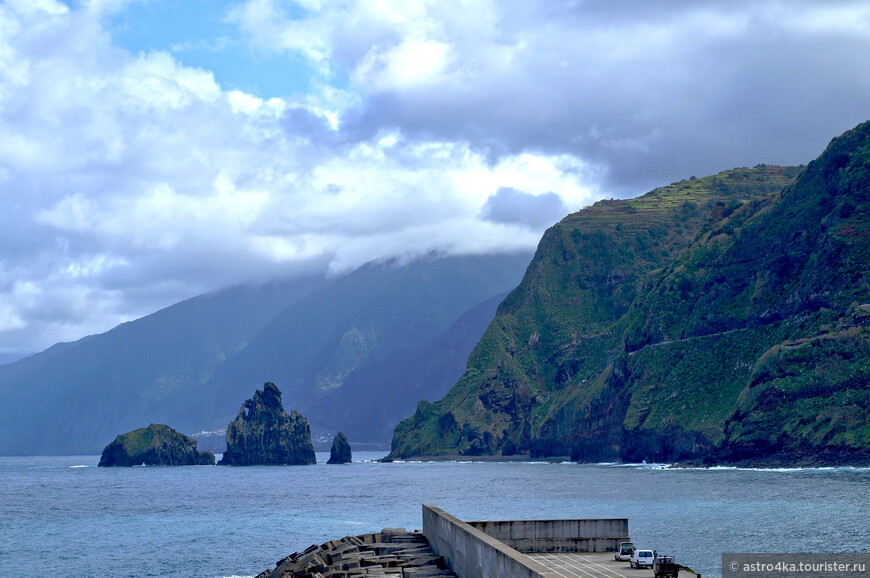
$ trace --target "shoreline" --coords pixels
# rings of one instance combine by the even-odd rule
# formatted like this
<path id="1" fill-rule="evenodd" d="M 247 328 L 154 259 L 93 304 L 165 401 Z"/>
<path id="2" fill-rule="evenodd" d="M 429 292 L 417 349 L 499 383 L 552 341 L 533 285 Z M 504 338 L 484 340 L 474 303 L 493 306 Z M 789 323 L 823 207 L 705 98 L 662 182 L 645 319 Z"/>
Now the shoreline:
<path id="1" fill-rule="evenodd" d="M 388 456 L 380 459 L 379 462 L 384 463 L 419 462 L 488 462 L 497 463 L 501 462 L 508 463 L 520 462 L 531 463 L 562 463 L 571 462 L 568 456 L 539 458 L 533 458 L 528 455 L 496 456 L 487 455 L 481 456 L 471 456 L 451 454 L 439 455 L 417 456 L 405 458 L 391 458 Z"/>
<path id="2" fill-rule="evenodd" d="M 446 462 L 467 463 L 516 463 L 539 464 L 564 464 L 609 467 L 632 467 L 648 469 L 687 470 L 716 470 L 785 471 L 847 469 L 864 470 L 870 469 L 870 461 L 854 463 L 839 463 L 787 462 L 780 460 L 712 463 L 708 464 L 697 462 L 652 463 L 611 461 L 605 462 L 583 462 L 573 461 L 567 456 L 553 456 L 545 458 L 533 458 L 527 455 L 503 456 L 479 456 L 437 455 L 435 456 L 416 456 L 405 458 L 391 458 L 385 457 L 366 459 L 354 459 L 354 463 L 442 463 Z M 92 466 L 96 467 L 101 454 L 77 454 L 20 456 L 0 456 L 4 460 L 49 459 L 62 459 L 67 458 L 78 463 L 65 467 L 92 467 L 84 463 L 92 460 Z M 326 463 L 318 461 L 317 466 Z"/>
<path id="3" fill-rule="evenodd" d="M 447 454 L 443 455 L 415 456 L 404 458 L 391 458 L 387 456 L 376 461 L 380 463 L 417 463 L 440 462 L 479 463 L 537 463 L 589 465 L 623 467 L 646 467 L 652 469 L 696 470 L 727 469 L 752 470 L 798 470 L 843 468 L 862 469 L 870 469 L 870 460 L 859 462 L 842 461 L 822 462 L 807 460 L 786 461 L 779 458 L 743 460 L 732 462 L 703 463 L 699 460 L 690 460 L 681 462 L 665 463 L 623 462 L 619 461 L 607 462 L 593 462 L 573 461 L 567 456 L 553 456 L 542 458 L 534 458 L 527 455 L 503 456 L 468 456 Z"/>

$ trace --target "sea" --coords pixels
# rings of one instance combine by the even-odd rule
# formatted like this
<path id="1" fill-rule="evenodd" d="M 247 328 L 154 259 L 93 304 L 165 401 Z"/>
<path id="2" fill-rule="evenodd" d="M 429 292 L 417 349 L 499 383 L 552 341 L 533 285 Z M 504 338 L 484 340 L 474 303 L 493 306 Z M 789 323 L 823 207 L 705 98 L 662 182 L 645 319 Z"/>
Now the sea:
<path id="1" fill-rule="evenodd" d="M 156 577 L 219 578 L 255 576 L 289 554 L 329 540 L 391 528 L 421 529 L 421 504 L 433 504 L 464 520 L 483 520 L 627 517 L 632 540 L 639 546 L 669 554 L 704 576 L 720 577 L 722 552 L 870 552 L 870 468 L 758 469 L 674 469 L 661 464 L 592 464 L 529 462 L 377 462 L 384 452 L 357 452 L 351 465 L 327 465 L 328 454 L 319 453 L 317 466 L 232 467 L 214 466 L 97 468 L 99 456 L 0 457 L 0 577 Z"/>

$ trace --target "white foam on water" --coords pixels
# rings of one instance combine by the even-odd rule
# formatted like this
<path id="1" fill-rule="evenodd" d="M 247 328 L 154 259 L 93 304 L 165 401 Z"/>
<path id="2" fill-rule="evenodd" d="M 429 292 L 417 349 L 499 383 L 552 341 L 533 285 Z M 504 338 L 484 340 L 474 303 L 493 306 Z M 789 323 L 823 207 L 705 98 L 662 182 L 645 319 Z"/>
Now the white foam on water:
<path id="1" fill-rule="evenodd" d="M 610 463 L 602 462 L 594 465 L 610 467 L 631 467 L 656 470 L 667 469 L 677 471 L 745 471 L 790 473 L 797 472 L 825 472 L 838 471 L 859 472 L 870 471 L 870 466 L 846 466 L 792 467 L 749 467 L 718 465 L 719 466 L 676 467 L 672 464 L 664 463 L 622 463 L 614 462 Z"/>
<path id="2" fill-rule="evenodd" d="M 639 463 L 622 463 L 615 462 L 611 463 L 595 464 L 610 467 L 624 467 L 629 468 L 650 469 L 657 470 L 670 468 L 673 464 L 663 463 L 647 463 L 643 462 Z"/>

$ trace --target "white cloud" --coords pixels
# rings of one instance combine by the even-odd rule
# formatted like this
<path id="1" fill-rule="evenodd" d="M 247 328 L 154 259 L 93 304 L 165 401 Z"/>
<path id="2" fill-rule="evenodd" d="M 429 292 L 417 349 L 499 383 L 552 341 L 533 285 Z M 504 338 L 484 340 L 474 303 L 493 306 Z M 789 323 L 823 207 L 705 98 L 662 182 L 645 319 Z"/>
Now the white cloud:
<path id="1" fill-rule="evenodd" d="M 443 81 L 452 59 L 450 46 L 446 43 L 429 40 L 407 40 L 382 52 L 376 51 L 369 52 L 355 70 L 354 78 L 359 82 L 363 82 L 381 90 L 401 90 L 436 85 Z"/>
<path id="2" fill-rule="evenodd" d="M 820 3 L 800 11 L 790 10 L 788 3 L 774 3 L 765 10 L 767 18 L 776 19 L 785 27 L 801 32 L 817 35 L 839 37 L 846 35 L 857 37 L 865 40 L 870 39 L 870 7 L 864 2 L 848 2 Z"/>
<path id="3" fill-rule="evenodd" d="M 59 15 L 69 13 L 69 8 L 64 4 L 55 0 L 7 0 L 6 3 L 14 10 L 21 13 L 29 15 L 39 14 L 43 13 L 51 15 Z"/>
<path id="4" fill-rule="evenodd" d="M 162 110 L 184 108 L 204 102 L 216 101 L 221 95 L 221 89 L 214 80 L 213 74 L 206 71 L 182 67 L 167 53 L 156 52 L 151 54 L 140 54 L 138 58 L 128 64 L 121 73 L 121 88 L 127 100 L 126 105 Z"/>
<path id="5" fill-rule="evenodd" d="M 748 2 L 598 3 L 541 1 L 507 5 L 494 2 L 449 3 L 341 2 L 302 17 L 307 27 L 327 40 L 334 68 L 349 71 L 350 89 L 366 97 L 353 111 L 345 126 L 363 136 L 398 127 L 411 138 L 465 141 L 491 155 L 512 155 L 531 150 L 570 155 L 600 167 L 612 188 L 608 194 L 636 194 L 667 181 L 747 164 L 807 162 L 834 135 L 866 119 L 866 108 L 861 103 L 870 93 L 859 55 L 870 49 L 867 3 L 851 1 Z"/>
<path id="6" fill-rule="evenodd" d="M 323 76 L 329 77 L 332 73 L 329 60 L 330 56 L 330 47 L 325 32 L 331 27 L 327 21 L 322 20 L 315 26 L 308 20 L 290 18 L 282 7 L 288 3 L 277 0 L 248 0 L 237 5 L 230 10 L 227 16 L 228 21 L 235 24 L 248 35 L 251 46 L 256 50 L 267 53 L 291 53 L 301 55 Z M 322 9 L 318 2 L 306 2 L 305 8 L 316 13 Z"/>
<path id="7" fill-rule="evenodd" d="M 106 19 L 136 0 L 90 0 L 68 6 L 55 0 L 8 0 L 0 5 L 0 333 L 0 351 L 31 350 L 107 328 L 185 297 L 224 285 L 315 264 L 339 272 L 376 258 L 439 251 L 463 253 L 534 247 L 541 231 L 562 210 L 576 210 L 600 197 L 638 193 L 673 180 L 748 164 L 808 162 L 835 135 L 866 119 L 870 84 L 859 55 L 870 49 L 870 8 L 858 1 L 736 2 L 611 3 L 458 1 L 252 0 L 237 2 L 226 16 L 242 37 L 221 39 L 214 47 L 248 45 L 254 54 L 280 55 L 309 67 L 311 91 L 287 100 L 220 87 L 210 70 L 183 65 L 187 44 L 173 41 L 177 55 L 156 51 L 131 53 L 117 46 Z"/>
<path id="8" fill-rule="evenodd" d="M 571 157 L 525 153 L 492 160 L 463 141 L 406 139 L 402 130 L 383 131 L 362 140 L 341 132 L 342 115 L 360 102 L 357 96 L 325 85 L 323 91 L 296 102 L 262 98 L 236 90 L 223 90 L 208 70 L 187 67 L 165 51 L 131 54 L 115 47 L 104 30 L 102 11 L 120 6 L 96 2 L 77 10 L 59 10 L 49 1 L 42 10 L 10 4 L 0 7 L 0 58 L 6 64 L 0 78 L 0 197 L 7 210 L 0 214 L 0 262 L 6 281 L 0 284 L 0 351 L 40 349 L 58 341 L 100 331 L 191 295 L 243 280 L 266 277 L 319 263 L 333 271 L 344 271 L 372 259 L 440 251 L 467 253 L 534 247 L 540 231 L 481 221 L 479 208 L 502 186 L 522 186 L 524 190 L 555 191 L 574 207 L 593 200 L 583 173 L 583 163 Z M 398 87 L 423 83 L 450 64 L 435 41 L 397 44 L 386 58 L 381 82 Z M 253 2 L 242 7 L 251 23 L 272 13 L 272 2 Z M 327 53 L 288 43 L 278 46 L 302 50 L 316 62 Z M 412 73 L 420 56 L 427 56 L 417 78 Z M 302 39 L 298 41 L 326 47 L 326 39 Z"/>

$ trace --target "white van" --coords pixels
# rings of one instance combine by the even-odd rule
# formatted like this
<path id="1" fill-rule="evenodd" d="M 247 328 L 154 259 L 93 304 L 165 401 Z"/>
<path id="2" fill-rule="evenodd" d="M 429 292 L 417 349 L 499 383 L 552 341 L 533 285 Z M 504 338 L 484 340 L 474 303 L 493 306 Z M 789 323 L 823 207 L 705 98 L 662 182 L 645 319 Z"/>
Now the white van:
<path id="1" fill-rule="evenodd" d="M 652 550 L 635 550 L 630 559 L 630 564 L 632 568 L 652 567 L 654 560 L 654 554 Z"/>

